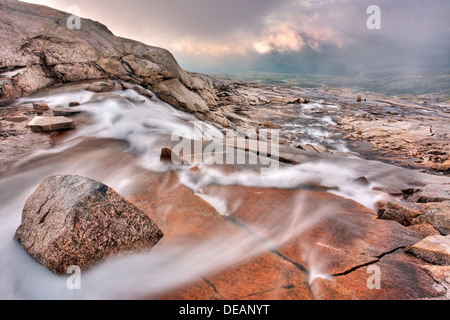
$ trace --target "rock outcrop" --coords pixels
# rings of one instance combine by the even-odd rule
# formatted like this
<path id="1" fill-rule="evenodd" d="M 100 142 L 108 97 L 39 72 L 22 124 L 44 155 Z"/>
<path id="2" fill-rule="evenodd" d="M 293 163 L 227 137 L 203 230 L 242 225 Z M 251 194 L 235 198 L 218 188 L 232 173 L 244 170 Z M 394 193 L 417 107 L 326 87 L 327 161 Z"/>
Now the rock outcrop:
<path id="1" fill-rule="evenodd" d="M 117 79 L 136 84 L 155 91 L 160 98 L 180 109 L 201 114 L 209 114 L 209 106 L 216 105 L 216 98 L 213 91 L 213 86 L 208 77 L 185 72 L 178 64 L 172 54 L 165 49 L 149 46 L 139 42 L 114 36 L 103 24 L 87 19 L 81 19 L 81 29 L 70 30 L 66 25 L 70 14 L 46 7 L 10 0 L 5 0 L 0 3 L 0 76 L 0 106 L 5 105 L 18 98 L 29 95 L 41 89 L 57 83 L 66 83 L 98 79 Z M 92 91 L 109 90 L 105 87 L 95 87 Z"/>
<path id="2" fill-rule="evenodd" d="M 66 176 L 53 176 L 46 179 L 27 201 L 23 210 L 22 222 L 15 235 L 15 239 L 19 241 L 28 254 L 56 274 L 64 274 L 68 267 L 74 265 L 84 270 L 91 267 L 102 260 L 124 252 L 144 251 L 149 250 L 158 243 L 163 236 L 162 232 L 152 220 L 133 205 L 107 186 L 96 181 L 78 176 L 70 175 Z"/>

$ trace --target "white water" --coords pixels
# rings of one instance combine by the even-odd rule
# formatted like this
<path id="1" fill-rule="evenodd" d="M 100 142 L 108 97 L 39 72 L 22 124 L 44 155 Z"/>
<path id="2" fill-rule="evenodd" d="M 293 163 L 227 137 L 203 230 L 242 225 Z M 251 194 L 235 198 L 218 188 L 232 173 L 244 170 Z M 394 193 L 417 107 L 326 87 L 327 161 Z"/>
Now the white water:
<path id="1" fill-rule="evenodd" d="M 48 103 L 53 108 L 76 100 L 82 104 L 79 109 L 90 113 L 93 117 L 89 124 L 79 127 L 64 145 L 55 150 L 43 152 L 22 162 L 23 168 L 0 179 L 0 264 L 0 299 L 84 299 L 135 298 L 155 295 L 221 270 L 235 263 L 278 247 L 300 233 L 308 230 L 332 211 L 326 205 L 313 214 L 304 212 L 303 205 L 306 200 L 299 196 L 290 215 L 277 222 L 286 227 L 283 232 L 273 233 L 269 240 L 266 233 L 258 234 L 257 228 L 251 233 L 242 229 L 199 242 L 190 242 L 183 244 L 167 244 L 163 247 L 156 246 L 152 252 L 123 258 L 103 263 L 91 270 L 82 274 L 82 290 L 69 291 L 66 286 L 66 277 L 56 277 L 45 268 L 32 260 L 12 238 L 20 223 L 22 208 L 27 198 L 45 177 L 54 174 L 68 173 L 94 177 L 125 195 L 137 177 L 133 176 L 132 166 L 139 164 L 148 169 L 158 172 L 171 169 L 159 161 L 160 148 L 175 130 L 183 132 L 183 136 L 192 139 L 196 138 L 193 127 L 194 117 L 175 110 L 159 100 L 147 99 L 130 90 L 118 92 L 106 99 L 88 92 L 64 93 L 34 99 Z M 211 196 L 202 193 L 202 188 L 211 184 L 252 186 L 278 188 L 297 188 L 303 184 L 312 182 L 331 187 L 338 186 L 339 190 L 334 193 L 353 199 L 370 208 L 382 195 L 371 190 L 371 186 L 363 187 L 352 182 L 357 173 L 351 168 L 342 168 L 330 163 L 320 162 L 288 167 L 268 176 L 262 176 L 254 172 L 226 173 L 206 166 L 201 168 L 201 176 L 196 178 L 185 169 L 179 172 L 181 182 L 194 191 L 224 216 L 232 214 L 240 204 L 237 198 L 232 208 L 218 195 Z M 66 158 L 63 153 L 89 137 L 118 139 L 128 142 L 128 150 L 137 160 L 121 159 L 121 153 L 106 146 L 82 150 L 72 157 Z M 220 138 L 222 133 L 209 124 L 204 128 Z M 312 276 L 326 276 L 320 274 L 320 263 L 312 269 Z M 312 256 L 304 258 L 313 266 L 320 257 Z M 141 103 L 131 103 L 125 97 L 145 101 Z M 38 161 L 43 156 L 48 156 L 47 161 Z M 115 166 L 103 165 L 104 161 Z"/>

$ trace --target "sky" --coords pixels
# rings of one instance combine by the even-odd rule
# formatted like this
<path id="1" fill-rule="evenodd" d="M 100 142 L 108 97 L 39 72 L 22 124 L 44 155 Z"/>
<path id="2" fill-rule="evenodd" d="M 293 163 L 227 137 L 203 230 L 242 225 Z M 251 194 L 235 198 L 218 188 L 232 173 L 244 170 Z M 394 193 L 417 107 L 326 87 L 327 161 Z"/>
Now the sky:
<path id="1" fill-rule="evenodd" d="M 188 70 L 209 73 L 227 72 L 236 73 L 253 71 L 266 72 L 323 74 L 345 76 L 390 69 L 405 68 L 442 70 L 450 68 L 450 0 L 208 0 L 102 0 L 30 0 L 29 2 L 47 5 L 65 11 L 72 5 L 78 6 L 82 17 L 99 21 L 107 26 L 116 35 L 141 41 L 147 44 L 166 48 L 173 53 L 182 67 Z M 380 29 L 371 30 L 367 26 L 367 20 L 372 16 L 366 10 L 371 4 L 380 7 Z"/>

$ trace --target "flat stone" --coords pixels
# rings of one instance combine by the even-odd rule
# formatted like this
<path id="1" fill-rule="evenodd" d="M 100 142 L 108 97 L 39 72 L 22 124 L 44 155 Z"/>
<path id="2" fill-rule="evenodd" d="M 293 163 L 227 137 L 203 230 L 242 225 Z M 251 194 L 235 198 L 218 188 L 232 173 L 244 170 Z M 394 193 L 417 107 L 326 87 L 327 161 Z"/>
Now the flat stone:
<path id="1" fill-rule="evenodd" d="M 419 242 L 411 246 L 406 247 L 406 252 L 410 253 L 426 261 L 434 264 L 443 265 L 450 265 L 450 236 L 430 236 Z"/>
<path id="2" fill-rule="evenodd" d="M 414 220 L 414 223 L 426 223 L 432 225 L 436 229 L 444 236 L 450 235 L 450 201 L 446 201 L 438 203 L 429 203 L 424 205 L 422 210 L 422 214 L 418 218 Z"/>
<path id="3" fill-rule="evenodd" d="M 31 120 L 28 125 L 33 132 L 48 132 L 64 130 L 70 130 L 76 128 L 76 124 L 74 120 L 64 117 L 43 117 L 37 116 Z"/>

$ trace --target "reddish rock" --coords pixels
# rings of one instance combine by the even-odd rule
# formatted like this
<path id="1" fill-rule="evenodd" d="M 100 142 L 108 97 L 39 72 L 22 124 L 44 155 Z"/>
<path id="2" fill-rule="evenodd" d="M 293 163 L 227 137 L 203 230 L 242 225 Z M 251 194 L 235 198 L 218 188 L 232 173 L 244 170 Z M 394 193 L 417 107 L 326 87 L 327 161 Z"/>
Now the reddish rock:
<path id="1" fill-rule="evenodd" d="M 367 283 L 373 283 L 369 278 L 376 274 L 365 266 L 361 267 L 348 274 L 334 278 L 333 281 L 345 288 L 354 292 L 359 299 L 366 300 L 414 300 L 428 298 L 438 297 L 442 296 L 442 286 L 438 285 L 435 280 L 431 277 L 422 268 L 425 264 L 423 261 L 407 254 L 400 249 L 390 254 L 385 255 L 380 261 L 376 262 L 375 266 L 379 267 L 380 273 L 380 289 L 369 289 Z"/>
<path id="2" fill-rule="evenodd" d="M 405 251 L 414 255 L 426 261 L 434 264 L 443 265 L 450 265 L 450 236 L 445 237 L 443 236 L 437 235 L 428 237 L 417 243 L 413 245 L 406 247 Z"/>
<path id="3" fill-rule="evenodd" d="M 332 279 L 317 278 L 313 282 L 311 286 L 311 291 L 313 295 L 315 300 L 358 300 L 354 292 L 345 288 Z"/>
<path id="4" fill-rule="evenodd" d="M 446 201 L 438 203 L 429 203 L 423 206 L 421 215 L 412 222 L 416 224 L 422 223 L 426 223 L 432 225 L 436 229 L 443 235 L 450 235 L 450 201 Z"/>
<path id="5" fill-rule="evenodd" d="M 163 162 L 172 162 L 172 150 L 168 148 L 162 148 L 161 150 L 160 161 Z"/>
<path id="6" fill-rule="evenodd" d="M 33 110 L 38 111 L 45 111 L 50 110 L 49 106 L 47 104 L 41 103 L 33 103 Z"/>
<path id="7" fill-rule="evenodd" d="M 226 201 L 231 217 L 246 225 L 252 232 L 278 243 L 280 253 L 307 269 L 330 275 L 344 273 L 357 266 L 369 263 L 377 260 L 379 256 L 398 248 L 413 244 L 422 239 L 420 235 L 392 221 L 379 220 L 374 212 L 353 201 L 326 192 L 305 190 L 284 190 L 257 188 L 248 188 L 237 186 L 230 187 L 210 186 L 203 189 L 204 193 L 213 196 L 219 196 Z"/>
<path id="8" fill-rule="evenodd" d="M 64 130 L 70 130 L 76 128 L 76 124 L 74 120 L 63 117 L 41 117 L 37 116 L 30 121 L 28 125 L 33 132 L 48 132 Z"/>

